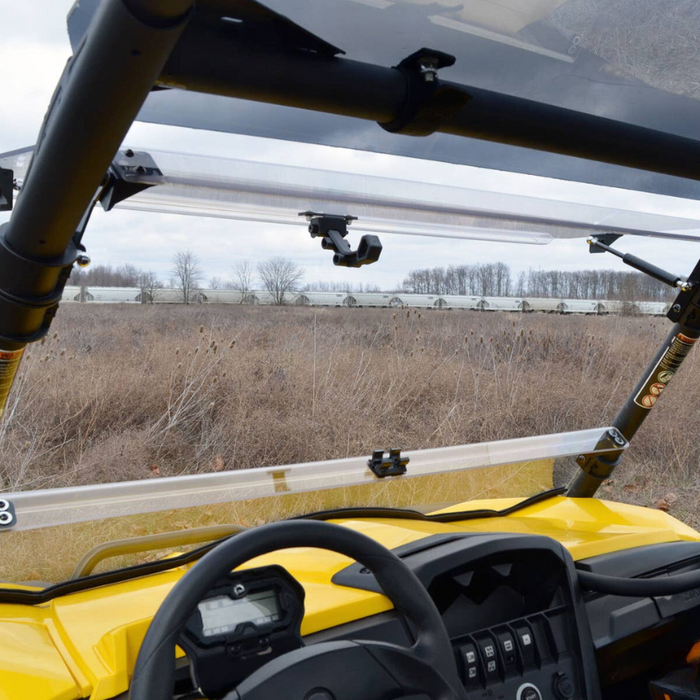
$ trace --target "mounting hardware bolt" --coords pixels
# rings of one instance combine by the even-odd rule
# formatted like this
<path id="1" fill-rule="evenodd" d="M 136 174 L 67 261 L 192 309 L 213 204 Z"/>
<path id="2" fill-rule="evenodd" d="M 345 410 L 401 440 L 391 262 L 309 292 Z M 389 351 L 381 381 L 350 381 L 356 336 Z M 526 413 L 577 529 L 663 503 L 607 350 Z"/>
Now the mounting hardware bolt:
<path id="1" fill-rule="evenodd" d="M 420 72 L 423 76 L 426 82 L 434 82 L 437 76 L 438 67 L 439 61 L 437 57 L 429 56 L 425 56 L 420 59 Z"/>
<path id="2" fill-rule="evenodd" d="M 82 254 L 77 257 L 75 261 L 79 268 L 83 268 L 87 267 L 91 263 L 91 259 L 86 255 Z"/>
<path id="3" fill-rule="evenodd" d="M 234 585 L 233 590 L 234 595 L 238 596 L 239 597 L 243 596 L 246 592 L 246 589 L 244 585 L 240 583 Z"/>
<path id="4" fill-rule="evenodd" d="M 581 454 L 576 458 L 576 462 L 580 464 L 583 464 L 585 461 L 585 455 Z"/>
<path id="5" fill-rule="evenodd" d="M 615 428 L 608 431 L 610 436 L 615 443 L 621 446 L 625 445 L 625 440 L 619 432 Z"/>
<path id="6" fill-rule="evenodd" d="M 676 313 L 680 312 L 681 310 L 681 306 L 678 304 L 674 304 L 672 308 L 672 311 Z"/>
<path id="7" fill-rule="evenodd" d="M 134 155 L 134 151 L 131 149 L 127 149 L 124 153 L 125 156 L 129 158 L 133 157 Z"/>

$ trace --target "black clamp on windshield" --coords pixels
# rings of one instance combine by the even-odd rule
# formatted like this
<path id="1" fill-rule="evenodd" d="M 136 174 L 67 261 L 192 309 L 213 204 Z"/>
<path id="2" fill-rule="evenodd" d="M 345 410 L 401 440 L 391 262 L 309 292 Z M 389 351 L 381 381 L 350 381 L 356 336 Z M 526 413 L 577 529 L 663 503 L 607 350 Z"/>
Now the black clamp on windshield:
<path id="1" fill-rule="evenodd" d="M 0 168 L 0 211 L 11 211 L 13 203 L 13 191 L 14 185 L 13 172 L 12 170 Z"/>
<path id="2" fill-rule="evenodd" d="M 100 196 L 100 203 L 105 211 L 109 211 L 118 203 L 146 189 L 162 182 L 162 172 L 157 166 L 151 155 L 146 152 L 127 149 L 118 152 L 111 165 L 108 172 L 108 181 Z M 150 182 L 144 182 L 144 178 L 148 178 Z"/>
<path id="3" fill-rule="evenodd" d="M 379 478 L 383 478 L 393 476 L 400 476 L 406 473 L 408 464 L 410 460 L 409 458 L 401 455 L 401 450 L 397 448 L 389 449 L 389 456 L 386 460 L 384 450 L 377 450 L 373 451 L 372 456 L 368 461 L 368 465 L 371 471 Z"/>
<path id="4" fill-rule="evenodd" d="M 471 96 L 462 89 L 441 83 L 437 75 L 438 69 L 453 66 L 457 58 L 446 53 L 431 49 L 423 48 L 404 59 L 395 69 L 403 73 L 406 80 L 406 97 L 397 116 L 391 122 L 379 123 L 382 128 L 392 133 L 415 136 L 427 136 L 439 130 L 442 124 L 462 108 L 469 100 Z"/>
<path id="5" fill-rule="evenodd" d="M 17 520 L 14 505 L 8 500 L 0 497 L 0 530 L 8 529 L 16 525 Z"/>
<path id="6" fill-rule="evenodd" d="M 357 250 L 353 250 L 346 238 L 348 231 L 348 225 L 358 217 L 350 216 L 330 215 L 308 211 L 298 214 L 306 217 L 309 222 L 308 230 L 312 238 L 321 237 L 322 249 L 334 251 L 333 261 L 336 266 L 340 266 L 356 268 L 376 262 L 379 258 L 382 250 L 382 245 L 379 238 L 375 235 L 364 235 L 360 240 Z"/>
<path id="7" fill-rule="evenodd" d="M 590 454 L 581 454 L 576 459 L 577 464 L 587 474 L 602 481 L 606 480 L 620 462 L 625 451 L 630 444 L 620 431 L 615 428 L 610 428 L 601 437 L 595 447 L 595 452 Z"/>

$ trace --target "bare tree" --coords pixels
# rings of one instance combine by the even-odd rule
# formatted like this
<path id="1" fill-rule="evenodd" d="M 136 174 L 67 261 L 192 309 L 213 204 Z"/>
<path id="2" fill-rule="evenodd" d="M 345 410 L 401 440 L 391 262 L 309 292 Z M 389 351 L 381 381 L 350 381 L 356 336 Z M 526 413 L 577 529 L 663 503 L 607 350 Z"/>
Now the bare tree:
<path id="1" fill-rule="evenodd" d="M 275 257 L 259 263 L 257 268 L 259 276 L 265 288 L 273 297 L 273 303 L 277 305 L 283 305 L 285 302 L 285 295 L 290 292 L 294 291 L 304 274 L 304 270 L 289 259 L 282 257 Z"/>
<path id="2" fill-rule="evenodd" d="M 140 297 L 142 303 L 153 303 L 155 299 L 158 290 L 162 289 L 164 285 L 155 272 L 151 271 L 141 271 L 138 276 L 138 285 L 140 288 Z"/>
<path id="3" fill-rule="evenodd" d="M 185 304 L 188 304 L 195 300 L 196 292 L 203 275 L 198 259 L 192 251 L 189 250 L 176 253 L 173 257 L 173 263 L 172 274 L 174 286 L 182 292 L 182 297 Z"/>
<path id="4" fill-rule="evenodd" d="M 214 276 L 209 279 L 209 289 L 215 290 L 224 289 L 224 284 L 220 277 Z"/>
<path id="5" fill-rule="evenodd" d="M 246 260 L 238 260 L 231 265 L 231 269 L 232 279 L 230 283 L 230 288 L 240 292 L 241 296 L 240 303 L 243 303 L 252 290 L 254 282 L 254 273 L 253 268 L 250 262 Z"/>

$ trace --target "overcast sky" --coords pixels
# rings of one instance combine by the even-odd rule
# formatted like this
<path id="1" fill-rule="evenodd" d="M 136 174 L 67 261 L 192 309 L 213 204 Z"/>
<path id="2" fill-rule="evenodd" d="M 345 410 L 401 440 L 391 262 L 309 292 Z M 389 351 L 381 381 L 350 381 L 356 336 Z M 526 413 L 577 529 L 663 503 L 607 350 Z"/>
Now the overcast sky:
<path id="1" fill-rule="evenodd" d="M 284 253 L 305 267 L 307 281 L 348 279 L 389 288 L 398 285 L 410 269 L 429 266 L 500 261 L 509 264 L 514 273 L 531 268 L 554 269 L 625 268 L 619 260 L 609 255 L 589 256 L 584 239 L 558 240 L 547 246 L 537 246 L 411 237 L 382 234 L 384 249 L 380 262 L 357 270 L 343 270 L 332 266 L 330 254 L 320 249 L 319 241 L 310 239 L 303 223 L 296 227 L 123 211 L 95 212 L 84 240 L 93 262 L 117 265 L 128 262 L 157 272 L 164 280 L 168 277 L 173 252 L 189 248 L 197 254 L 208 277 L 228 277 L 231 262 L 241 258 L 256 261 Z M 1 29 L 0 34 L 0 153 L 33 144 L 51 95 L 71 50 L 64 27 L 71 0 L 32 0 L 22 3 L 0 0 Z M 125 141 L 128 145 L 315 167 L 342 168 L 346 171 L 458 184 L 474 176 L 473 169 L 380 155 L 170 127 L 135 124 Z M 623 248 L 682 274 L 688 274 L 700 254 L 699 244 L 626 237 Z M 520 175 L 503 175 L 525 192 L 537 193 L 544 181 Z M 8 220 L 9 214 L 0 214 L 0 224 Z M 359 233 L 349 237 L 356 244 Z M 582 194 L 591 191 L 580 185 Z"/>

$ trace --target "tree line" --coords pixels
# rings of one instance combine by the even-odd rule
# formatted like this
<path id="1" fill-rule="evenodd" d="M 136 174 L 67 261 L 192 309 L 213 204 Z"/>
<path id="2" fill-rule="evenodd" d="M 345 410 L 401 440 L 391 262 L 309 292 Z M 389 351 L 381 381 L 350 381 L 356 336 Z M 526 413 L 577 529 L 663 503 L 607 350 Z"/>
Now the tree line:
<path id="1" fill-rule="evenodd" d="M 403 282 L 403 292 L 422 294 L 473 296 L 507 296 L 582 299 L 594 300 L 601 299 L 618 299 L 622 301 L 666 301 L 674 298 L 676 291 L 660 282 L 641 273 L 609 270 L 582 270 L 572 271 L 550 270 L 532 270 L 522 272 L 514 278 L 508 265 L 500 263 L 427 268 L 410 271 Z"/>
<path id="2" fill-rule="evenodd" d="M 506 263 L 495 263 L 426 268 L 410 271 L 399 289 L 385 291 L 438 295 L 563 298 L 596 300 L 601 299 L 618 299 L 622 301 L 667 301 L 675 298 L 674 290 L 647 276 L 636 272 L 605 270 L 530 270 L 514 276 Z M 213 277 L 208 280 L 208 289 L 229 289 L 239 291 L 243 300 L 254 288 L 263 288 L 271 294 L 276 304 L 283 304 L 294 291 L 337 292 L 381 292 L 379 285 L 330 281 L 315 281 L 301 286 L 305 270 L 288 258 L 274 257 L 254 265 L 247 260 L 238 260 L 231 265 L 229 276 L 225 278 Z M 139 287 L 147 300 L 152 298 L 164 284 L 153 271 L 143 270 L 129 264 L 119 266 L 96 265 L 86 269 L 74 268 L 68 284 L 83 286 Z M 174 253 L 168 284 L 182 292 L 184 302 L 189 304 L 204 285 L 204 273 L 197 256 L 190 250 Z"/>

